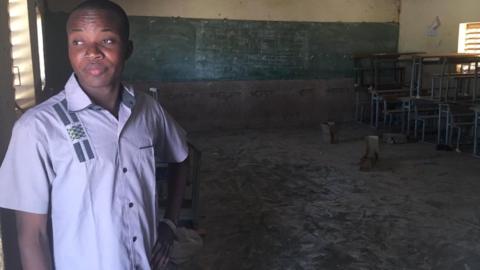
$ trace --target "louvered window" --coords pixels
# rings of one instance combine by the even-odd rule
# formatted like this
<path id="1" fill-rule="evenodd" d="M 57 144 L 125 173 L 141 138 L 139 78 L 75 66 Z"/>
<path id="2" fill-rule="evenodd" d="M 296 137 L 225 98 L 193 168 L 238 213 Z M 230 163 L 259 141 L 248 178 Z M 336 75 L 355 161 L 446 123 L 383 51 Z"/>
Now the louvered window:
<path id="1" fill-rule="evenodd" d="M 461 53 L 480 54 L 480 22 L 469 22 L 467 23 L 461 23 L 459 27 L 458 52 Z M 475 70 L 475 63 L 465 64 L 457 65 L 457 72 L 469 73 Z"/>
<path id="2" fill-rule="evenodd" d="M 460 24 L 459 35 L 458 51 L 461 53 L 480 53 L 480 22 L 472 22 L 468 23 L 464 23 Z"/>
<path id="3" fill-rule="evenodd" d="M 44 89 L 45 81 L 43 42 L 43 34 L 40 10 L 38 6 L 39 1 L 17 0 L 8 0 L 8 10 L 10 22 L 9 24 L 11 33 L 10 40 L 12 47 L 12 70 L 14 82 L 13 87 L 15 90 L 15 97 L 17 108 L 29 108 L 35 104 L 35 93 L 36 88 Z"/>

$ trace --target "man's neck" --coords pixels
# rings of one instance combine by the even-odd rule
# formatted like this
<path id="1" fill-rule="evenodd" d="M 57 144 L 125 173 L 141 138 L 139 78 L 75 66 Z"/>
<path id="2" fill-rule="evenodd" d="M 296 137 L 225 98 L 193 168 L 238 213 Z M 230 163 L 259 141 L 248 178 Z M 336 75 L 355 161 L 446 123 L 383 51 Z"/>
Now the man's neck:
<path id="1" fill-rule="evenodd" d="M 83 88 L 86 93 L 94 103 L 109 111 L 113 115 L 117 118 L 118 116 L 118 111 L 120 100 L 121 85 L 120 82 L 110 87 L 106 87 L 91 89 Z"/>

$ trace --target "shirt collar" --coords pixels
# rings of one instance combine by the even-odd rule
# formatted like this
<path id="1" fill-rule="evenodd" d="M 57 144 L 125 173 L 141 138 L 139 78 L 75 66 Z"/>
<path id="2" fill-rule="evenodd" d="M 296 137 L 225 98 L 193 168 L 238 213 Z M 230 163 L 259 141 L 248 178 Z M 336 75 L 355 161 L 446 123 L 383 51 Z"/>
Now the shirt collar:
<path id="1" fill-rule="evenodd" d="M 86 108 L 99 109 L 100 107 L 92 102 L 92 101 L 80 86 L 73 72 L 65 85 L 65 89 L 67 105 L 68 110 L 73 112 L 82 110 Z M 132 88 L 122 83 L 122 93 L 120 93 L 121 101 L 124 105 L 131 109 L 132 109 L 135 104 L 135 97 L 134 92 Z"/>

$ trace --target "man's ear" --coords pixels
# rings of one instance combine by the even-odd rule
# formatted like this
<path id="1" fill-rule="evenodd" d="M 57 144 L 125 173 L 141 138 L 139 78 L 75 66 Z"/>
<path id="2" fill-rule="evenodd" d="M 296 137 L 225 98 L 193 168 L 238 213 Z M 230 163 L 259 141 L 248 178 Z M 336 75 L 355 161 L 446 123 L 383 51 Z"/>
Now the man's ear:
<path id="1" fill-rule="evenodd" d="M 133 42 L 130 40 L 129 39 L 127 46 L 125 54 L 125 60 L 129 59 L 133 52 Z"/>

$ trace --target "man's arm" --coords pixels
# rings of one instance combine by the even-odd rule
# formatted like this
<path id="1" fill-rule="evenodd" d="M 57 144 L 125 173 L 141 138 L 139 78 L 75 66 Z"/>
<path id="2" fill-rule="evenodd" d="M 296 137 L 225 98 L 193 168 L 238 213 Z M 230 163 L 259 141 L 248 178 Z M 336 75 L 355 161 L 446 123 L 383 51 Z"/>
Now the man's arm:
<path id="1" fill-rule="evenodd" d="M 164 219 L 169 220 L 169 222 L 164 221 L 159 224 L 157 230 L 157 240 L 153 249 L 153 254 L 151 264 L 153 269 L 162 269 L 169 261 L 171 248 L 172 248 L 175 237 L 175 231 L 169 223 L 174 223 L 177 221 L 183 201 L 187 175 L 188 171 L 188 156 L 187 159 L 180 163 L 170 163 L 168 169 L 168 174 L 167 178 L 168 182 L 168 187 L 167 204 Z"/>
<path id="2" fill-rule="evenodd" d="M 176 222 L 178 218 L 184 196 L 186 181 L 188 170 L 188 156 L 187 159 L 180 163 L 170 163 L 168 169 L 168 187 L 167 204 L 164 218 L 168 219 L 174 222 Z"/>
<path id="3" fill-rule="evenodd" d="M 36 214 L 19 211 L 16 211 L 16 217 L 18 238 L 21 261 L 23 270 L 51 270 L 52 266 L 47 225 L 48 219 L 48 215 L 44 214 Z"/>

